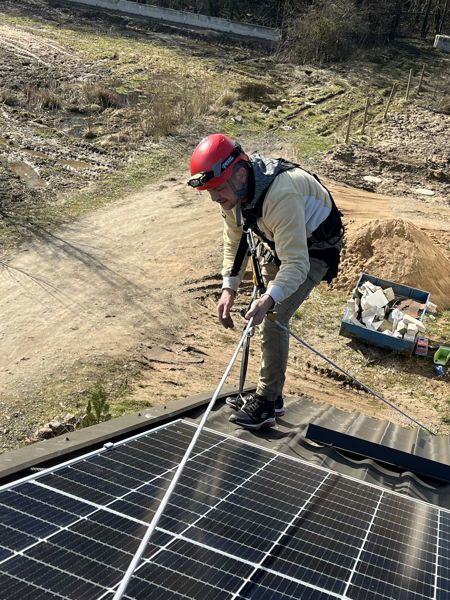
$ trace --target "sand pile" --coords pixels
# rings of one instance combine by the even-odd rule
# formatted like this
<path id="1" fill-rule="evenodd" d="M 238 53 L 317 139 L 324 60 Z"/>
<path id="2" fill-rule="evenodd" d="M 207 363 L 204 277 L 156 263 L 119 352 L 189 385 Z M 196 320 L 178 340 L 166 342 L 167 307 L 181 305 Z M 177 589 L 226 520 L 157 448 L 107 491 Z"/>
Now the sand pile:
<path id="1" fill-rule="evenodd" d="M 377 277 L 417 288 L 431 293 L 431 301 L 437 304 L 439 310 L 450 308 L 450 260 L 435 246 L 427 235 L 411 223 L 400 219 L 392 220 L 375 220 L 357 228 L 351 223 L 347 225 L 346 244 L 342 256 L 340 272 L 334 288 L 351 292 L 362 270 Z"/>

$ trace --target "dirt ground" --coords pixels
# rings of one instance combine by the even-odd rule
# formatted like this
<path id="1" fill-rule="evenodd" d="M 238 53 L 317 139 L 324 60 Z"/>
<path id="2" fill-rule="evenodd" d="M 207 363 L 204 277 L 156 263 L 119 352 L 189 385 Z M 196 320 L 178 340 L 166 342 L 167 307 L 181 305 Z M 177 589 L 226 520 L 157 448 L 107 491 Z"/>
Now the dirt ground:
<path id="1" fill-rule="evenodd" d="M 186 155 L 202 128 L 196 125 L 170 140 L 177 146 L 184 165 L 158 176 L 157 181 L 83 216 L 57 228 L 41 221 L 34 224 L 24 243 L 4 256 L 0 265 L 0 296 L 2 300 L 0 378 L 0 451 L 26 443 L 38 427 L 58 416 L 83 411 L 91 387 L 97 380 L 111 386 L 111 409 L 114 415 L 216 388 L 241 330 L 227 331 L 218 326 L 214 307 L 220 290 L 221 220 L 216 208 L 204 197 L 186 188 Z M 41 32 L 51 22 L 63 27 L 70 23 L 70 9 L 43 10 L 50 3 L 35 1 L 7 3 L 9 17 L 21 6 L 36 7 L 43 24 L 39 26 L 21 23 L 0 24 L 0 49 L 8 59 L 0 63 L 2 82 L 0 157 L 0 198 L 7 213 L 22 206 L 59 205 L 62 194 L 92 184 L 136 158 L 138 151 L 159 152 L 161 146 L 136 123 L 139 107 L 135 88 L 125 88 L 131 74 L 127 70 L 112 100 L 118 106 L 102 106 L 88 100 L 85 86 L 99 83 L 110 88 L 117 71 L 110 46 L 88 60 L 80 48 L 69 50 L 53 31 Z M 426 234 L 443 256 L 450 259 L 449 150 L 445 135 L 449 122 L 448 115 L 435 109 L 442 99 L 433 87 L 427 98 L 419 98 L 413 106 L 398 106 L 386 123 L 371 129 L 372 143 L 357 136 L 347 145 L 333 143 L 326 155 L 316 154 L 309 162 L 325 179 L 346 219 L 349 240 L 377 219 L 405 219 Z M 257 100 L 245 96 L 237 104 L 205 115 L 206 128 L 217 122 L 235 136 L 242 126 L 242 140 L 272 155 L 285 151 L 294 159 L 298 147 L 318 144 L 317 131 L 331 126 L 330 140 L 341 134 L 347 107 L 329 72 L 286 66 L 274 75 L 262 57 L 255 62 L 255 52 L 238 47 L 233 64 L 220 63 L 220 69 L 228 69 L 236 89 L 242 90 L 248 75 L 257 80 Z M 448 380 L 433 378 L 431 367 L 379 352 L 354 347 L 338 335 L 339 323 L 354 270 L 365 266 L 363 260 L 345 270 L 346 283 L 330 291 L 323 285 L 315 291 L 295 326 L 309 341 L 389 397 L 442 432 L 448 432 Z M 299 394 L 402 423 L 398 417 L 353 387 L 321 372 L 322 363 L 292 346 L 286 394 Z M 218 62 L 220 47 L 147 29 L 133 21 L 115 17 L 110 25 L 156 44 L 156 39 L 194 56 L 193 73 L 205 68 L 205 61 Z M 65 89 L 73 95 L 61 107 L 47 110 L 38 104 L 52 97 L 34 96 L 39 77 L 44 85 L 52 77 L 58 94 Z M 270 90 L 264 100 L 270 112 L 260 112 L 261 72 L 284 86 L 276 97 Z M 294 118 L 289 117 L 308 98 L 317 101 L 325 84 L 331 85 L 330 99 L 316 107 L 313 102 Z M 132 75 L 144 99 L 150 93 L 142 79 L 135 79 L 141 65 L 134 55 Z M 248 380 L 256 380 L 258 353 L 254 348 Z M 310 139 L 296 137 L 313 122 L 315 131 Z M 416 191 L 426 187 L 430 195 Z"/>

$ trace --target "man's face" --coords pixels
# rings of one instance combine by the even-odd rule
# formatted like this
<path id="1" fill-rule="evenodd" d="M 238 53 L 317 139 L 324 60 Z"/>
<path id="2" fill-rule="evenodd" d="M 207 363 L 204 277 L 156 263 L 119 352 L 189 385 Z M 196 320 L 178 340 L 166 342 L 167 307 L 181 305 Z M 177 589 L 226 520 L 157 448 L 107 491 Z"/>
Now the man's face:
<path id="1" fill-rule="evenodd" d="M 217 203 L 225 210 L 230 210 L 234 208 L 240 200 L 245 200 L 247 189 L 247 172 L 245 168 L 239 168 L 227 182 L 208 191 L 212 200 Z"/>
<path id="2" fill-rule="evenodd" d="M 218 203 L 224 210 L 229 210 L 233 209 L 236 205 L 238 203 L 239 199 L 231 182 L 231 179 L 223 184 L 215 188 L 208 190 L 210 196 L 213 201 Z"/>

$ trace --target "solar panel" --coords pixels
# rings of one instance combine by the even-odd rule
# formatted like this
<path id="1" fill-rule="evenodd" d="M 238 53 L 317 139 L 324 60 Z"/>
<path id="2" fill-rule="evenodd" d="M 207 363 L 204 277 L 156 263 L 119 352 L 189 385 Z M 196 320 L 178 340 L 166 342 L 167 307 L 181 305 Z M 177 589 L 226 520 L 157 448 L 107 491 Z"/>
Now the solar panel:
<path id="1" fill-rule="evenodd" d="M 156 531 L 126 591 L 125 599 L 291 600 L 374 599 L 447 600 L 450 592 L 450 512 L 212 431 L 203 431 Z M 192 424 L 180 421 L 159 428 L 7 486 L 0 488 L 0 600 L 111 600 L 194 433 Z"/>

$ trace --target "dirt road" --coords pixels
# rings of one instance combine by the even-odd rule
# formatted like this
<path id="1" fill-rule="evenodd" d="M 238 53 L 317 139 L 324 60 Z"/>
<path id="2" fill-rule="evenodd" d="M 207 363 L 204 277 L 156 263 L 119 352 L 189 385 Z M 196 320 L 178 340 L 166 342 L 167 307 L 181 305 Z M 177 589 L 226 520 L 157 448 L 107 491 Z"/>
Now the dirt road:
<path id="1" fill-rule="evenodd" d="M 82 366 L 100 359 L 123 360 L 123 368 L 127 370 L 127 359 L 137 359 L 147 368 L 143 381 L 134 392 L 134 401 L 157 403 L 213 388 L 223 370 L 235 333 L 221 330 L 216 322 L 213 294 L 220 288 L 221 220 L 216 207 L 205 196 L 192 193 L 184 184 L 184 177 L 177 175 L 101 210 L 56 233 L 36 229 L 33 241 L 4 263 L 0 275 L 0 296 L 2 300 L 0 379 L 0 431 L 9 432 L 12 412 L 23 419 L 23 432 L 63 411 L 56 395 L 50 403 L 41 387 L 53 381 L 69 381 Z M 404 216 L 425 229 L 450 231 L 450 210 L 377 195 L 341 186 L 331 187 L 352 228 L 371 218 Z"/>

